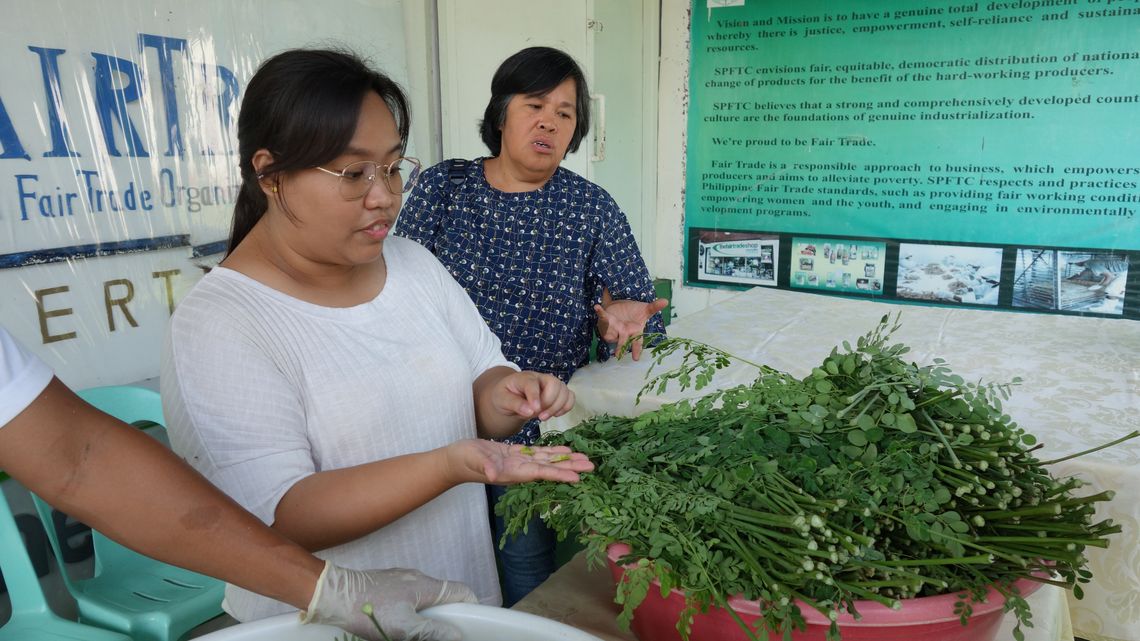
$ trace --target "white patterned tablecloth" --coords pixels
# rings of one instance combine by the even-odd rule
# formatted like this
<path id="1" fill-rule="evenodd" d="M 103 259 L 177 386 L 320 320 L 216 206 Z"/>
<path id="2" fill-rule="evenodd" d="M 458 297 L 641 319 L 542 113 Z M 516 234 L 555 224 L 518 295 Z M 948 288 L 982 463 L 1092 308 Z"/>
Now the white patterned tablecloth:
<path id="1" fill-rule="evenodd" d="M 672 335 L 699 340 L 755 362 L 803 377 L 843 340 L 851 341 L 871 330 L 883 315 L 901 311 L 902 327 L 893 338 L 911 347 L 910 358 L 921 365 L 941 357 L 965 379 L 1004 382 L 1019 376 L 1023 381 L 1003 408 L 1045 446 L 1036 453 L 1044 461 L 1108 442 L 1140 428 L 1140 321 L 895 304 L 785 291 L 758 287 L 675 322 L 669 329 Z M 1107 550 L 1092 548 L 1087 551 L 1094 577 L 1082 601 L 1068 596 L 1068 613 L 1075 635 L 1094 641 L 1140 641 L 1140 438 L 1051 467 L 1057 476 L 1077 475 L 1092 485 L 1082 491 L 1116 490 L 1115 500 L 1101 506 L 1099 516 L 1111 518 L 1124 528 Z M 667 390 L 662 396 L 646 396 L 636 408 L 633 399 L 645 381 L 650 359 L 625 359 L 587 366 L 576 373 L 570 383 L 578 402 L 570 414 L 545 424 L 544 430 L 563 429 L 596 414 L 630 415 L 653 409 L 664 403 L 708 392 Z M 735 365 L 720 372 L 712 384 L 721 388 L 753 381 L 755 369 Z M 1058 618 L 1058 612 L 1041 612 L 1043 618 Z"/>

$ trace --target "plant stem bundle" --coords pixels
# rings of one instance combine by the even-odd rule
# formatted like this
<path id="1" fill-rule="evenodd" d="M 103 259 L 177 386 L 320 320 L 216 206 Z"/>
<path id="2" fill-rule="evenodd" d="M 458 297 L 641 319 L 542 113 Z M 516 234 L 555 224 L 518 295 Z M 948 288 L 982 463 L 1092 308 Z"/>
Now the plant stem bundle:
<path id="1" fill-rule="evenodd" d="M 587 454 L 599 467 L 576 484 L 532 483 L 510 488 L 499 506 L 512 534 L 533 517 L 541 514 L 561 538 L 573 536 L 587 544 L 591 562 L 603 562 L 608 544 L 626 542 L 636 562 L 618 589 L 625 625 L 656 579 L 664 590 L 678 588 L 686 593 L 687 607 L 677 628 L 685 639 L 695 614 L 738 595 L 762 602 L 764 614 L 754 628 L 735 617 L 753 640 L 804 626 L 801 603 L 833 616 L 829 639 L 840 639 L 834 613 L 855 611 L 856 600 L 873 600 L 896 608 L 900 599 L 955 592 L 964 594 L 958 609 L 965 624 L 972 603 L 996 586 L 1021 624 L 1029 624 L 1028 606 L 1011 584 L 1028 577 L 1080 590 L 1090 577 L 1083 552 L 1087 546 L 1103 547 L 1120 526 L 1094 519 L 1096 503 L 1111 499 L 1111 491 L 1082 497 L 1073 494 L 1084 483 L 1074 478 L 1055 479 L 1032 454 L 1036 441 L 1000 410 L 1011 385 L 966 383 L 939 360 L 926 367 L 903 361 L 907 347 L 887 342 L 899 323 L 886 318 L 852 347 L 845 342 L 802 380 L 761 365 L 754 383 L 715 392 L 696 400 L 678 402 L 635 417 L 600 416 L 543 440 Z M 653 348 L 655 363 L 680 350 L 684 355 L 682 366 L 654 379 L 641 391 L 663 391 L 668 383 L 705 385 L 733 356 L 700 343 L 668 337 Z"/>

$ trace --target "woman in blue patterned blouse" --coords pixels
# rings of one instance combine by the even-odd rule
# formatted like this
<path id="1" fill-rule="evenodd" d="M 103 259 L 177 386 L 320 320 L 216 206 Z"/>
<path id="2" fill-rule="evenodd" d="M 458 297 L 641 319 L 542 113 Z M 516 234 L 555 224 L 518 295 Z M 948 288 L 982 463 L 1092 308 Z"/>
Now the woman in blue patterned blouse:
<path id="1" fill-rule="evenodd" d="M 550 373 L 567 382 L 575 370 L 587 363 L 594 332 L 600 337 L 599 359 L 609 357 L 609 345 L 625 346 L 630 339 L 644 332 L 665 332 L 660 313 L 669 301 L 655 298 L 652 282 L 625 215 L 604 189 L 559 165 L 566 154 L 577 150 L 589 127 L 589 94 L 584 74 L 570 55 L 556 49 L 535 46 L 512 55 L 495 71 L 480 133 L 492 156 L 471 161 L 445 161 L 424 172 L 402 208 L 394 233 L 417 240 L 435 254 L 470 295 L 489 326 L 500 339 L 504 355 L 524 369 Z M 499 554 L 503 571 L 504 603 L 508 607 L 543 582 L 554 569 L 554 536 L 540 521 L 529 525 L 528 533 L 509 540 Z M 533 420 L 508 441 L 529 444 L 539 438 L 538 422 Z M 502 537 L 502 519 L 491 515 L 496 542 Z M 488 486 L 492 512 L 502 490 Z M 642 344 L 636 339 L 629 349 L 637 360 Z"/>

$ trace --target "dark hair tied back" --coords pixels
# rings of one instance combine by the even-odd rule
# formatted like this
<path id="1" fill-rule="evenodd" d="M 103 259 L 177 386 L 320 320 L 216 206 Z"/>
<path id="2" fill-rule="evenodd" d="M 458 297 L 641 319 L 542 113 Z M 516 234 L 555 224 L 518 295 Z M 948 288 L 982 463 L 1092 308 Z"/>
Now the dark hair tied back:
<path id="1" fill-rule="evenodd" d="M 295 49 L 280 53 L 264 61 L 246 87 L 238 118 L 239 163 L 242 185 L 235 208 L 227 255 L 242 241 L 268 208 L 268 201 L 258 182 L 285 173 L 322 165 L 342 154 L 353 137 L 364 97 L 370 91 L 376 92 L 392 111 L 402 141 L 407 144 L 410 116 L 407 98 L 398 85 L 387 76 L 371 68 L 355 54 L 341 50 Z M 259 149 L 268 149 L 273 156 L 273 162 L 256 175 L 251 160 Z M 283 207 L 282 195 L 276 194 Z"/>

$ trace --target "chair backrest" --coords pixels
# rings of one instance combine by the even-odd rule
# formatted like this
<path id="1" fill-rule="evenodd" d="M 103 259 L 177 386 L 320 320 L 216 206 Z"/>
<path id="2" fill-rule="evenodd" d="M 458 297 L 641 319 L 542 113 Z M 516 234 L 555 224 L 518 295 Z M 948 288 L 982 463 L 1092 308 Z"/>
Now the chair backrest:
<path id="1" fill-rule="evenodd" d="M 127 636 L 61 619 L 53 613 L 44 594 L 7 500 L 0 490 L 0 569 L 3 573 L 8 590 L 12 611 L 7 623 L 0 625 L 0 641 L 132 641 Z"/>
<path id="2" fill-rule="evenodd" d="M 81 621 L 128 634 L 137 641 L 170 641 L 178 638 L 190 629 L 220 613 L 224 586 L 222 582 L 159 562 L 120 545 L 95 530 L 91 531 L 95 554 L 94 577 L 72 580 L 65 569 L 58 535 L 53 529 L 48 535 L 68 589 L 78 603 Z M 131 386 L 108 386 L 77 391 L 80 397 L 98 409 L 124 422 L 133 424 L 167 444 L 160 395 L 154 390 Z M 44 524 L 52 523 L 52 507 L 33 494 L 36 509 Z M 153 424 L 153 428 L 143 427 L 142 423 Z"/>
<path id="3" fill-rule="evenodd" d="M 89 388 L 77 392 L 78 396 L 96 408 L 126 423 L 135 425 L 165 445 L 170 446 L 166 433 L 160 393 L 155 390 L 131 385 L 115 385 Z M 97 531 L 91 531 L 95 555 L 95 574 L 100 573 L 104 564 L 120 558 L 131 558 L 136 554 L 111 541 Z M 70 592 L 74 592 L 70 577 L 63 567 L 63 553 L 58 535 L 52 526 L 52 508 L 36 495 L 32 497 L 38 514 L 48 532 L 49 540 L 61 568 L 61 575 Z"/>
<path id="4" fill-rule="evenodd" d="M 137 426 L 169 447 L 160 393 L 152 389 L 128 385 L 118 385 L 89 388 L 76 392 L 81 398 L 98 409 L 124 422 Z M 96 559 L 95 572 L 100 572 L 104 563 L 112 562 L 122 558 L 132 559 L 135 553 L 111 541 L 97 531 L 92 532 Z"/>
<path id="5" fill-rule="evenodd" d="M 66 561 L 59 535 L 54 525 L 52 514 L 52 507 L 36 494 L 29 492 L 33 504 L 43 526 L 48 540 L 55 557 L 58 571 L 66 587 L 70 593 L 75 594 L 75 587 L 67 570 Z"/>
<path id="6" fill-rule="evenodd" d="M 117 385 L 89 388 L 78 391 L 78 396 L 102 411 L 128 423 L 134 423 L 140 421 L 149 421 L 162 425 L 166 424 L 163 416 L 161 398 L 158 392 L 152 389 L 127 385 Z"/>
<path id="7" fill-rule="evenodd" d="M 78 391 L 78 396 L 100 410 L 126 423 L 136 425 L 169 446 L 165 430 L 165 420 L 163 414 L 161 398 L 158 392 L 152 389 L 127 385 L 117 385 L 90 388 Z M 148 423 L 158 427 L 152 429 Z"/>
<path id="8" fill-rule="evenodd" d="M 9 594 L 13 615 L 20 612 L 41 614 L 51 612 L 21 535 L 6 499 L 0 489 L 0 565 Z"/>

